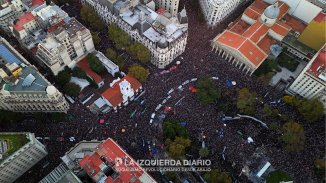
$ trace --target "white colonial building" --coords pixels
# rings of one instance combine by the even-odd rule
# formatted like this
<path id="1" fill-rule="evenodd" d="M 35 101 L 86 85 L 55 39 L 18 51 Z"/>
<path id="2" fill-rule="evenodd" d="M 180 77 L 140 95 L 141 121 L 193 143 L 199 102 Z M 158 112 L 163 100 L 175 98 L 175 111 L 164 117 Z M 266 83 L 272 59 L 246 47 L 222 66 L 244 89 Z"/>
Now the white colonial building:
<path id="1" fill-rule="evenodd" d="M 0 109 L 18 112 L 67 112 L 69 106 L 62 94 L 53 86 L 48 82 L 44 76 L 40 74 L 38 70 L 34 66 L 29 64 L 13 47 L 11 47 L 7 41 L 0 37 Z"/>
<path id="2" fill-rule="evenodd" d="M 188 33 L 188 20 L 185 8 L 175 16 L 168 18 L 157 13 L 148 7 L 135 0 L 113 0 L 109 1 L 99 0 L 82 0 L 82 3 L 87 5 L 94 9 L 106 24 L 115 23 L 133 39 L 139 42 L 148 48 L 151 53 L 151 62 L 156 66 L 161 69 L 165 68 L 169 64 L 178 56 L 184 52 L 186 45 Z"/>
<path id="3" fill-rule="evenodd" d="M 1 148 L 0 157 L 0 182 L 5 183 L 12 183 L 48 154 L 48 153 L 44 145 L 38 141 L 32 133 L 18 133 L 0 133 L 0 144 L 1 142 L 0 150 Z M 13 152 L 9 150 L 13 145 L 16 146 L 17 150 Z M 12 139 L 18 139 L 18 142 L 11 140 Z"/>
<path id="4" fill-rule="evenodd" d="M 326 46 L 323 47 L 313 58 L 304 69 L 287 90 L 290 94 L 298 95 L 305 98 L 310 99 L 318 96 L 326 109 Z"/>
<path id="5" fill-rule="evenodd" d="M 231 13 L 236 7 L 240 4 L 241 0 L 199 0 L 201 8 L 206 20 L 208 25 L 213 26 L 215 26 Z"/>

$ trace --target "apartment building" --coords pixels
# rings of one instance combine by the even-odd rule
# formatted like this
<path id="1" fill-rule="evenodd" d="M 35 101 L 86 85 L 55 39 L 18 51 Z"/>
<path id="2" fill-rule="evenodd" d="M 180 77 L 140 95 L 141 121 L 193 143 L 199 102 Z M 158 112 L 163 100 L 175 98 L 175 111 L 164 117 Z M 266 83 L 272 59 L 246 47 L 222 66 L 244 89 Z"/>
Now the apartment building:
<path id="1" fill-rule="evenodd" d="M 27 171 L 44 157 L 48 154 L 48 153 L 44 145 L 38 141 L 35 137 L 33 133 L 25 132 L 17 132 L 13 133 L 0 133 L 0 151 L 1 149 L 0 156 L 0 182 L 9 183 L 13 182 L 17 179 Z"/>

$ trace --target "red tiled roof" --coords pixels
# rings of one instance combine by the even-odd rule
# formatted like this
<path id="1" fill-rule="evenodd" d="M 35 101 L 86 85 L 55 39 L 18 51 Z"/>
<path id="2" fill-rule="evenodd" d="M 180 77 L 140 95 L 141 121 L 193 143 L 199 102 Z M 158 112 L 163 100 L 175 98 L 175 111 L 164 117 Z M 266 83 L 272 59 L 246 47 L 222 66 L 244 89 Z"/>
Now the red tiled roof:
<path id="1" fill-rule="evenodd" d="M 105 158 L 105 159 L 112 167 L 116 169 L 116 170 L 119 175 L 115 180 L 110 175 L 105 179 L 105 183 L 119 183 L 130 182 L 135 181 L 133 182 L 138 183 L 142 182 L 138 179 L 142 176 L 147 176 L 148 180 L 152 180 L 148 183 L 156 182 L 147 172 L 145 172 L 142 168 L 136 161 L 119 146 L 116 142 L 110 138 L 105 141 L 99 144 L 95 153 L 80 160 L 80 166 L 97 182 L 99 178 L 97 174 L 101 173 L 100 165 L 105 163 L 99 157 Z M 116 161 L 120 159 L 122 160 L 126 160 L 133 163 L 125 163 Z M 118 171 L 124 169 L 128 169 L 126 168 L 134 169 L 134 171 Z"/>
<path id="2" fill-rule="evenodd" d="M 243 36 L 240 35 L 227 30 L 225 31 L 220 35 L 216 41 L 223 44 L 233 48 L 235 49 L 239 48 L 242 43 L 246 40 Z"/>
<path id="3" fill-rule="evenodd" d="M 265 35 L 263 39 L 262 39 L 258 42 L 257 46 L 263 50 L 266 54 L 268 54 L 272 51 L 270 51 L 270 47 L 272 44 L 276 44 L 278 42 L 272 38 L 268 35 Z"/>
<path id="4" fill-rule="evenodd" d="M 250 6 L 250 8 L 260 14 L 264 13 L 263 12 L 269 5 L 261 0 L 255 0 Z"/>
<path id="5" fill-rule="evenodd" d="M 290 14 L 286 14 L 283 18 L 284 18 L 285 22 L 282 23 L 286 24 L 289 28 L 290 26 L 293 31 L 298 31 L 296 32 L 302 33 L 304 29 L 305 29 L 307 25 L 302 22 L 302 21 L 297 19 L 297 18 L 294 17 L 289 15 Z"/>
<path id="6" fill-rule="evenodd" d="M 256 20 L 260 17 L 262 13 L 257 11 L 251 7 L 248 7 L 244 12 L 245 15 L 254 20 Z"/>
<path id="7" fill-rule="evenodd" d="M 40 5 L 44 4 L 44 0 L 32 0 L 32 4 L 33 6 L 36 5 Z"/>
<path id="8" fill-rule="evenodd" d="M 315 21 L 319 23 L 324 22 L 326 21 L 326 14 L 322 12 L 320 12 L 314 19 Z"/>
<path id="9" fill-rule="evenodd" d="M 258 21 L 255 23 L 250 27 L 243 33 L 243 36 L 248 38 L 252 40 L 252 41 L 256 43 L 257 42 L 262 38 L 263 38 L 265 34 L 266 34 L 269 29 L 269 27 Z"/>
<path id="10" fill-rule="evenodd" d="M 271 27 L 271 31 L 272 30 L 276 33 L 282 36 L 286 36 L 291 29 L 290 27 L 286 25 L 281 23 L 282 22 L 277 22 Z"/>
<path id="11" fill-rule="evenodd" d="M 62 19 L 61 21 L 54 25 L 50 27 L 49 27 L 48 31 L 49 33 L 53 32 L 63 25 L 64 23 L 64 22 Z"/>
<path id="12" fill-rule="evenodd" d="M 253 64 L 257 66 L 259 65 L 266 59 L 267 55 L 267 54 L 262 51 L 258 46 L 248 39 L 241 45 L 241 46 L 238 50 Z"/>
<path id="13" fill-rule="evenodd" d="M 117 82 L 111 87 L 102 93 L 102 96 L 108 100 L 111 103 L 113 107 L 117 107 L 118 105 L 122 103 L 123 100 L 122 95 L 120 91 L 119 82 L 120 84 L 123 80 L 127 80 L 131 85 L 131 86 L 135 92 L 137 90 L 141 87 L 141 83 L 137 80 L 129 75 L 124 76 L 121 80 Z"/>
<path id="14" fill-rule="evenodd" d="M 280 12 L 279 13 L 279 17 L 278 15 L 279 19 L 280 19 L 286 15 L 289 9 L 289 7 L 286 3 L 279 1 L 278 0 Z"/>
<path id="15" fill-rule="evenodd" d="M 34 15 L 30 12 L 29 12 L 25 14 L 20 17 L 19 18 L 18 20 L 13 27 L 16 31 L 20 31 L 23 30 L 25 24 L 31 21 L 35 20 L 35 19 Z"/>
<path id="16" fill-rule="evenodd" d="M 243 35 L 242 34 L 251 26 L 245 22 L 240 18 L 239 19 L 235 21 L 235 22 L 231 24 L 229 30 L 235 33 Z"/>
<path id="17" fill-rule="evenodd" d="M 309 73 L 316 77 L 318 77 L 321 73 L 318 71 L 325 71 L 326 69 L 326 48 L 323 48 L 319 54 L 313 62 L 308 70 Z"/>
<path id="18" fill-rule="evenodd" d="M 93 79 L 97 84 L 103 81 L 102 77 L 100 76 L 96 73 L 89 67 L 87 58 L 82 59 L 80 62 L 77 63 L 77 64 L 81 69 L 85 71 L 87 75 Z"/>

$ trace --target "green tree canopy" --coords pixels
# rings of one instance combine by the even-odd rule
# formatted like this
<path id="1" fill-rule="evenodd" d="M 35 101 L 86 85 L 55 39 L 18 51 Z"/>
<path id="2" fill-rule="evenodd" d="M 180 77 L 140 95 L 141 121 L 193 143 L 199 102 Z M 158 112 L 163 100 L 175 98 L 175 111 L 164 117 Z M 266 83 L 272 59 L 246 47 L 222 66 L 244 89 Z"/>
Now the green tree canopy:
<path id="1" fill-rule="evenodd" d="M 200 78 L 197 84 L 197 90 L 196 95 L 199 100 L 204 104 L 210 104 L 216 102 L 216 100 L 220 98 L 221 97 L 221 93 L 220 90 L 218 90 L 211 79 L 207 78 L 202 78 L 201 80 Z"/>
<path id="2" fill-rule="evenodd" d="M 209 154 L 209 149 L 207 148 L 201 148 L 199 151 L 199 155 L 204 158 L 208 156 Z"/>
<path id="3" fill-rule="evenodd" d="M 263 111 L 264 116 L 269 117 L 274 117 L 274 118 L 278 116 L 278 112 L 279 113 L 277 109 L 275 109 L 269 105 L 268 104 L 264 104 Z"/>
<path id="4" fill-rule="evenodd" d="M 69 82 L 71 78 L 71 73 L 67 70 L 66 69 L 61 71 L 57 74 L 56 79 L 61 86 L 62 86 Z"/>
<path id="5" fill-rule="evenodd" d="M 80 86 L 76 84 L 72 83 L 68 83 L 64 85 L 63 89 L 65 94 L 69 95 L 70 96 L 77 97 L 79 94 L 81 90 Z"/>
<path id="6" fill-rule="evenodd" d="M 279 183 L 283 181 L 285 182 L 294 180 L 290 177 L 290 176 L 283 172 L 279 170 L 277 170 L 275 171 L 270 173 L 266 179 L 266 183 Z"/>
<path id="7" fill-rule="evenodd" d="M 304 130 L 303 126 L 298 123 L 292 121 L 285 123 L 283 126 L 283 134 L 281 137 L 282 141 L 286 144 L 285 145 L 286 150 L 290 152 L 294 152 L 303 150 L 305 141 L 305 137 Z"/>
<path id="8" fill-rule="evenodd" d="M 22 121 L 24 118 L 25 117 L 23 113 L 14 112 L 10 111 L 0 110 L 0 123 L 6 123 L 11 121 L 16 122 Z"/>
<path id="9" fill-rule="evenodd" d="M 91 31 L 91 36 L 92 34 L 93 41 L 96 46 L 100 43 L 101 40 L 98 34 L 98 33 Z"/>
<path id="10" fill-rule="evenodd" d="M 87 58 L 88 60 L 89 65 L 92 70 L 97 73 L 100 74 L 106 71 L 105 67 L 103 66 L 101 62 L 96 56 L 92 54 L 88 54 Z"/>
<path id="11" fill-rule="evenodd" d="M 214 169 L 212 171 L 205 173 L 204 178 L 205 181 L 207 181 L 207 183 L 232 183 L 232 179 L 231 178 L 227 172 L 222 172 L 218 170 Z"/>
<path id="12" fill-rule="evenodd" d="M 127 51 L 131 54 L 133 58 L 135 58 L 141 62 L 142 63 L 146 63 L 150 61 L 150 56 L 151 58 L 150 52 L 146 47 L 139 43 L 134 43 L 128 47 Z"/>
<path id="13" fill-rule="evenodd" d="M 252 92 L 250 92 L 248 88 L 240 88 L 242 89 L 238 89 L 237 103 L 237 107 L 241 113 L 242 113 L 246 114 L 251 115 L 255 113 L 255 109 L 256 97 L 257 96 L 256 93 Z"/>
<path id="14" fill-rule="evenodd" d="M 170 156 L 171 157 L 176 159 L 180 158 L 184 156 L 187 148 L 190 147 L 191 143 L 192 142 L 188 139 L 187 139 L 180 137 L 176 137 L 174 141 L 173 141 L 169 139 L 166 140 L 166 144 L 168 148 L 168 152 Z"/>
<path id="15" fill-rule="evenodd" d="M 284 102 L 296 108 L 299 112 L 305 119 L 308 122 L 315 122 L 319 120 L 323 117 L 324 113 L 324 107 L 322 102 L 320 102 L 319 98 L 307 99 L 299 99 L 293 96 L 285 96 L 282 98 Z"/>
<path id="16" fill-rule="evenodd" d="M 163 123 L 163 130 L 164 138 L 168 138 L 172 140 L 173 140 L 177 137 L 179 137 L 188 138 L 189 135 L 187 129 L 184 127 L 180 125 L 179 121 L 175 120 L 168 120 Z"/>
<path id="17" fill-rule="evenodd" d="M 303 117 L 304 117 L 307 122 L 315 122 L 319 120 L 323 117 L 324 113 L 324 107 L 322 102 L 317 98 L 312 98 L 314 99 L 307 100 L 305 99 L 301 100 L 300 104 L 297 107 L 298 110 Z"/>
<path id="18" fill-rule="evenodd" d="M 103 30 L 105 27 L 105 25 L 101 18 L 96 14 L 96 12 L 89 7 L 87 6 L 82 6 L 81 11 L 80 9 L 80 14 L 81 18 L 89 24 L 94 29 L 99 30 Z"/>
<path id="19" fill-rule="evenodd" d="M 146 80 L 149 74 L 149 70 L 148 70 L 141 66 L 136 64 L 135 64 L 131 66 L 130 66 L 128 70 L 128 74 L 129 74 L 134 77 L 141 82 L 147 81 Z"/>
<path id="20" fill-rule="evenodd" d="M 119 66 L 120 69 L 123 69 L 125 65 L 123 57 L 119 56 L 118 55 L 115 50 L 111 49 L 113 48 L 108 48 L 106 51 L 106 56 L 112 61 Z"/>
<path id="21" fill-rule="evenodd" d="M 115 43 L 115 45 L 118 49 L 127 48 L 132 44 L 132 42 L 130 38 L 127 33 L 126 33 L 121 29 L 117 26 L 119 25 L 113 23 L 113 24 L 110 25 L 108 29 L 108 35 L 111 40 Z"/>
<path id="22" fill-rule="evenodd" d="M 85 79 L 87 78 L 87 74 L 84 72 L 86 71 L 84 71 L 80 68 L 78 67 L 76 67 L 73 69 L 72 76 L 80 78 Z"/>

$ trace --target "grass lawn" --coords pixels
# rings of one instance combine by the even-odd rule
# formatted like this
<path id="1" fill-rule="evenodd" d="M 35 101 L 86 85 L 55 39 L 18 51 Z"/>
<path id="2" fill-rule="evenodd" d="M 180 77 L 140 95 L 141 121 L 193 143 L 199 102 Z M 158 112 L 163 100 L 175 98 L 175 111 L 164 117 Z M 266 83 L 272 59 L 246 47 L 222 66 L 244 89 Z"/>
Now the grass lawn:
<path id="1" fill-rule="evenodd" d="M 0 141 L 5 140 L 7 141 L 8 146 L 8 150 L 6 154 L 6 156 L 8 156 L 13 153 L 19 149 L 29 141 L 26 137 L 26 135 L 24 134 L 16 134 L 12 135 L 6 134 L 0 134 Z"/>
<path id="2" fill-rule="evenodd" d="M 296 61 L 292 58 L 286 54 L 285 53 L 281 53 L 277 59 L 278 64 L 282 67 L 284 67 L 288 69 L 289 71 L 294 72 L 299 64 L 300 63 Z"/>

